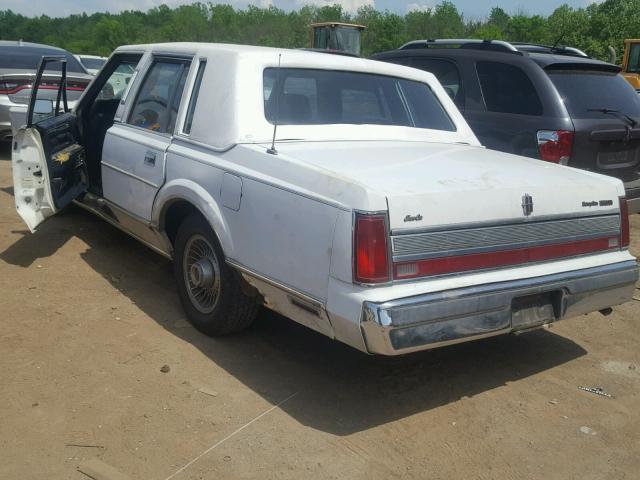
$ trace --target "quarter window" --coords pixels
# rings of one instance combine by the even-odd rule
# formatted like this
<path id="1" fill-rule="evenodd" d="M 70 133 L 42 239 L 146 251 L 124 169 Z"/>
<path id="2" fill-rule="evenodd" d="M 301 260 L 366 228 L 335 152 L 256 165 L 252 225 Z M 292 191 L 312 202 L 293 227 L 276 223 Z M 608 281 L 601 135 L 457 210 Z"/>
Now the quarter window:
<path id="1" fill-rule="evenodd" d="M 191 131 L 195 109 L 198 98 L 203 75 L 206 66 L 206 62 L 202 61 L 199 65 L 192 93 L 187 112 L 185 120 L 185 124 L 183 130 L 184 133 L 189 134 Z"/>
<path id="2" fill-rule="evenodd" d="M 135 126 L 161 133 L 172 132 L 183 91 L 185 80 L 189 65 L 187 62 L 170 60 L 159 60 L 152 65 L 141 86 L 131 112 L 128 123 Z"/>
<path id="3" fill-rule="evenodd" d="M 477 62 L 476 67 L 485 103 L 487 110 L 493 112 L 530 115 L 542 115 L 543 108 L 534 86 L 529 78 L 519 67 L 497 62 Z"/>

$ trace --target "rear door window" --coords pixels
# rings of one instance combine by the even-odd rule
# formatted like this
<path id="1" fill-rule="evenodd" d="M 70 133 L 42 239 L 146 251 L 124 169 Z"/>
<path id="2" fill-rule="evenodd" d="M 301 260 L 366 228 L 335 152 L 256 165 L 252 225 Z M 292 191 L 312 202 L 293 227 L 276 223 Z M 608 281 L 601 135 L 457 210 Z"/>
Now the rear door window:
<path id="1" fill-rule="evenodd" d="M 640 100 L 638 95 L 622 76 L 612 72 L 581 70 L 549 70 L 548 74 L 561 96 L 571 116 L 575 118 L 602 118 L 607 113 L 603 114 L 603 110 L 611 110 L 640 119 Z"/>
<path id="2" fill-rule="evenodd" d="M 533 84 L 525 72 L 517 66 L 496 62 L 482 61 L 475 64 L 484 100 L 487 110 L 491 112 L 541 116 L 543 112 L 542 104 Z"/>
<path id="3" fill-rule="evenodd" d="M 189 66 L 189 62 L 172 60 L 157 60 L 150 68 L 139 90 L 130 115 L 128 123 L 135 126 L 161 133 L 171 132 L 175 123 L 175 118 L 180 103 Z"/>
<path id="4" fill-rule="evenodd" d="M 457 66 L 452 62 L 447 60 L 422 57 L 413 57 L 409 66 L 433 73 L 438 79 L 447 93 L 462 111 L 464 108 L 464 95 L 461 78 Z"/>

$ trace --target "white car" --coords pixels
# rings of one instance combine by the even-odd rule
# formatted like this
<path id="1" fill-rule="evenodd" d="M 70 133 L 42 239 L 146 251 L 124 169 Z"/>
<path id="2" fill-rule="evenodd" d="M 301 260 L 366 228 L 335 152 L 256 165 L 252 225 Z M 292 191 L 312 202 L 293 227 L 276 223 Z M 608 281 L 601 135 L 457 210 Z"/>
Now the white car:
<path id="1" fill-rule="evenodd" d="M 629 227 L 623 184 L 614 178 L 484 149 L 433 74 L 403 66 L 314 52 L 216 44 L 180 43 L 119 47 L 71 112 L 19 128 L 12 157 L 17 211 L 32 230 L 73 200 L 173 260 L 180 297 L 190 321 L 206 334 L 219 335 L 240 331 L 251 323 L 261 304 L 317 331 L 369 353 L 393 355 L 537 327 L 559 319 L 608 308 L 631 299 L 639 270 L 628 250 Z M 121 97 L 107 98 L 101 92 L 124 65 L 135 69 Z M 44 105 L 34 101 L 34 108 L 42 114 Z"/>
<path id="2" fill-rule="evenodd" d="M 73 56 L 83 65 L 83 67 L 92 75 L 96 75 L 104 65 L 108 59 L 105 57 L 97 56 L 93 55 L 77 54 Z"/>

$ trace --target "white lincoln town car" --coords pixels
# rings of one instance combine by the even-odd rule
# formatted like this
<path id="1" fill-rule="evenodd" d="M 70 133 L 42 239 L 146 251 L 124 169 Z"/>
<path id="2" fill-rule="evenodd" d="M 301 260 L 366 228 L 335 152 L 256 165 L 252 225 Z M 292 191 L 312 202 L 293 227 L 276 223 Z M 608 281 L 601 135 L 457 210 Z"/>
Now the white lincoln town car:
<path id="1" fill-rule="evenodd" d="M 118 47 L 71 112 L 67 110 L 63 89 L 55 102 L 32 96 L 26 122 L 15 135 L 12 154 L 16 209 L 31 230 L 73 201 L 173 260 L 181 301 L 192 324 L 209 335 L 230 334 L 248 326 L 263 305 L 321 333 L 368 353 L 394 355 L 539 327 L 555 320 L 596 311 L 606 312 L 631 298 L 639 275 L 636 260 L 628 251 L 629 225 L 623 184 L 615 178 L 484 149 L 433 74 L 402 66 L 316 52 L 218 44 L 174 43 Z M 126 75 L 127 88 L 115 91 L 110 80 Z M 43 63 L 65 60 L 48 56 Z"/>

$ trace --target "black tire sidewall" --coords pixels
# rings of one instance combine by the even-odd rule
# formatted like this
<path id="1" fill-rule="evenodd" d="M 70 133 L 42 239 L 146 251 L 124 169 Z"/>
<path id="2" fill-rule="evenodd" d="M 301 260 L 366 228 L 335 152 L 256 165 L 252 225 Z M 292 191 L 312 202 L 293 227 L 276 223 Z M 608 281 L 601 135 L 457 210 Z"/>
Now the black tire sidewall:
<path id="1" fill-rule="evenodd" d="M 177 232 L 174 250 L 174 272 L 178 286 L 178 290 L 181 302 L 189 320 L 199 330 L 210 335 L 214 335 L 223 333 L 220 323 L 220 317 L 224 315 L 228 301 L 228 290 L 233 287 L 232 283 L 235 279 L 232 272 L 225 262 L 223 254 L 216 237 L 207 222 L 199 216 L 191 216 L 184 221 Z M 208 314 L 202 313 L 193 305 L 188 293 L 183 271 L 183 263 L 184 249 L 190 238 L 195 235 L 203 235 L 213 247 L 220 270 L 220 289 L 218 301 L 213 311 Z"/>

